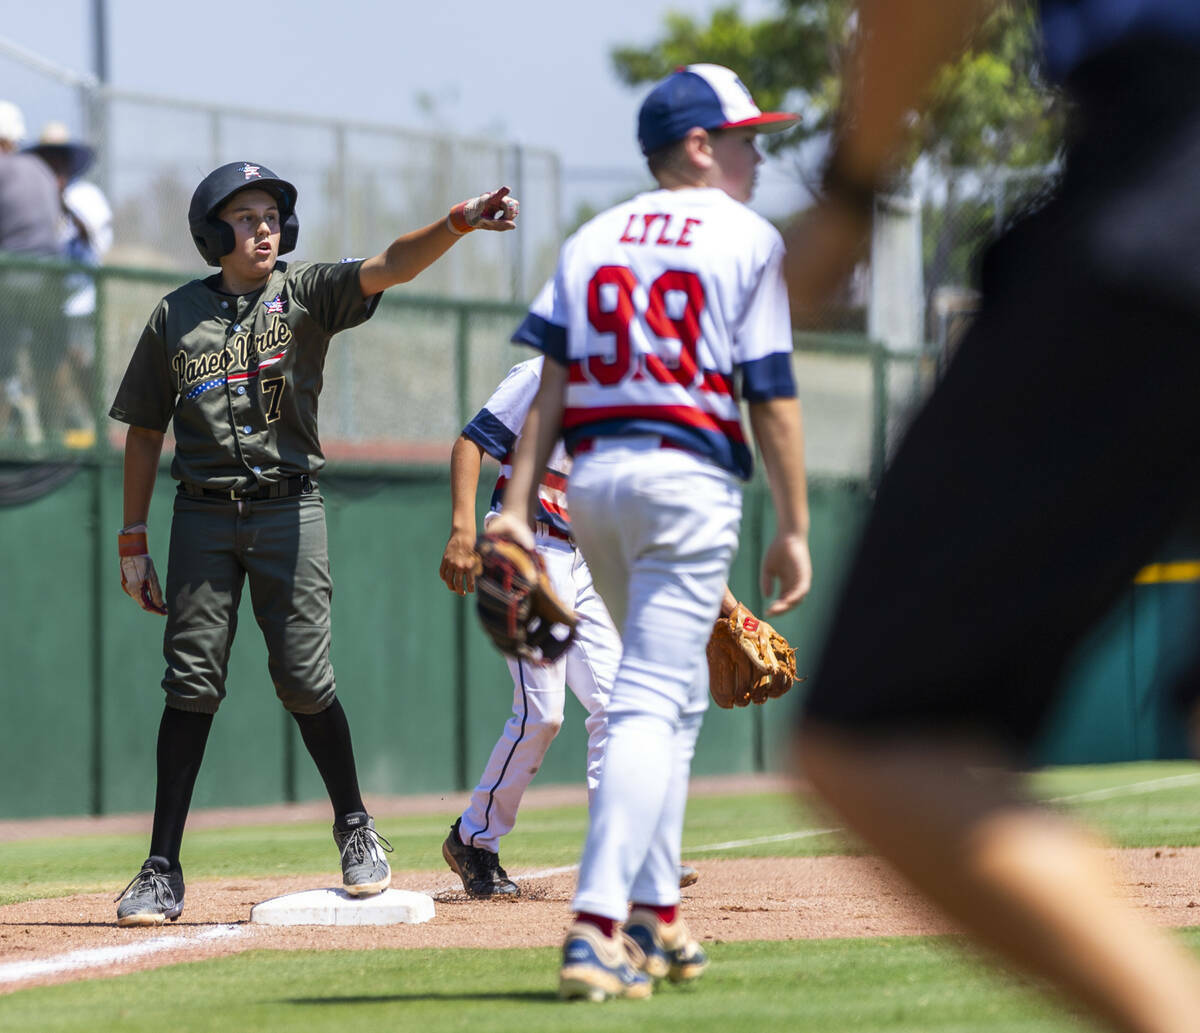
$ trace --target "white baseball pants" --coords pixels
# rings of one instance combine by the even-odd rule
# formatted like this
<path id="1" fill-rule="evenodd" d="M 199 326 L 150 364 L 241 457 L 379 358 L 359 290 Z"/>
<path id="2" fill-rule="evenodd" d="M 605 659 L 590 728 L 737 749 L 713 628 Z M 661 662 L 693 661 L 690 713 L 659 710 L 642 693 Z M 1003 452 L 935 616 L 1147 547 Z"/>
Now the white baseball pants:
<path id="1" fill-rule="evenodd" d="M 461 821 L 460 837 L 466 844 L 498 853 L 500 839 L 514 828 L 520 802 L 562 724 L 567 685 L 587 711 L 587 782 L 590 801 L 598 783 L 605 745 L 609 693 L 620 657 L 620 640 L 581 553 L 564 540 L 539 533 L 536 542 L 556 594 L 580 617 L 575 641 L 557 662 L 544 666 L 509 658 L 508 663 L 514 685 L 513 710 L 490 756 Z"/>
<path id="2" fill-rule="evenodd" d="M 567 492 L 574 532 L 621 635 L 623 650 L 609 705 L 608 740 L 598 788 L 594 796 L 573 908 L 624 921 L 630 902 L 667 906 L 679 902 L 678 868 L 691 759 L 709 698 L 705 647 L 718 613 L 728 572 L 738 544 L 742 490 L 733 475 L 689 452 L 662 447 L 656 435 L 596 440 L 592 449 L 576 456 Z"/>

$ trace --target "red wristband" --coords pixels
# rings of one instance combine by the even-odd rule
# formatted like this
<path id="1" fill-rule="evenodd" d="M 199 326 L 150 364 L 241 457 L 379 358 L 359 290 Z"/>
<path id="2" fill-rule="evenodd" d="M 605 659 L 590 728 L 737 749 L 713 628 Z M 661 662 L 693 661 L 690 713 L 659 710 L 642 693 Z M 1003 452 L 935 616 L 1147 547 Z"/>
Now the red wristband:
<path id="1" fill-rule="evenodd" d="M 463 201 L 452 207 L 447 218 L 448 225 L 452 232 L 461 235 L 472 231 L 476 228 L 467 223 L 465 215 L 465 209 L 467 202 Z"/>
<path id="2" fill-rule="evenodd" d="M 119 545 L 119 555 L 123 557 L 147 555 L 148 551 L 147 535 L 145 531 L 136 533 L 123 533 L 118 535 Z"/>

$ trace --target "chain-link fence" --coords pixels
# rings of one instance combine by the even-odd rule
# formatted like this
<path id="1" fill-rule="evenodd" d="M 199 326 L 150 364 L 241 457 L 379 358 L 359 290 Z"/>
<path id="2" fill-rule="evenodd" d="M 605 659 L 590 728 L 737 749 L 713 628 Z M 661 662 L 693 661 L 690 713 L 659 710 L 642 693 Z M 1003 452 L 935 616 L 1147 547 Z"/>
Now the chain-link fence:
<path id="1" fill-rule="evenodd" d="M 892 352 L 913 356 L 908 369 L 890 374 L 886 393 L 892 407 L 883 449 L 889 455 L 909 417 L 940 376 L 978 307 L 980 259 L 988 243 L 1016 218 L 1048 197 L 1056 180 L 1056 167 L 1030 169 L 950 170 L 926 177 L 918 190 L 875 198 L 870 260 L 859 271 L 842 298 L 842 308 L 828 313 L 835 327 L 858 326 Z"/>
<path id="2" fill-rule="evenodd" d="M 1025 169 L 951 169 L 926 184 L 919 197 L 922 223 L 921 256 L 926 304 L 926 335 L 944 363 L 967 324 L 978 300 L 979 261 L 986 244 L 1023 212 L 1042 201 L 1054 186 L 1058 171 L 1054 166 Z"/>
<path id="3" fill-rule="evenodd" d="M 32 143 L 42 124 L 59 120 L 97 148 L 97 164 L 88 174 L 106 193 L 114 213 L 114 245 L 107 261 L 124 266 L 196 270 L 201 263 L 187 231 L 186 212 L 193 188 L 212 169 L 234 159 L 262 163 L 298 187 L 301 231 L 295 259 L 326 260 L 377 254 L 397 236 L 443 217 L 453 203 L 504 184 L 523 202 L 520 233 L 478 235 L 421 275 L 421 291 L 448 296 L 524 301 L 552 272 L 561 238 L 561 173 L 558 155 L 546 150 L 280 111 L 231 108 L 116 89 L 49 62 L 0 38 L 0 96 L 23 107 Z"/>
<path id="4" fill-rule="evenodd" d="M 505 181 L 523 201 L 519 233 L 474 236 L 426 271 L 412 288 L 390 292 L 376 319 L 341 338 L 331 351 L 322 408 L 322 436 L 330 454 L 374 462 L 444 459 L 446 444 L 522 350 L 505 343 L 522 307 L 552 270 L 565 229 L 560 219 L 563 173 L 553 153 L 295 114 L 233 109 L 109 89 L 0 40 L 0 94 L 24 103 L 31 129 L 50 117 L 76 125 L 97 145 L 99 160 L 93 177 L 106 188 L 115 212 L 115 247 L 98 276 L 100 300 L 95 319 L 63 316 L 61 302 L 74 288 L 64 272 L 19 263 L 4 266 L 0 409 L 0 454 L 15 456 L 108 447 L 106 409 L 148 312 L 167 289 L 202 270 L 186 230 L 185 213 L 193 186 L 213 166 L 242 157 L 264 162 L 299 186 L 301 233 L 295 259 L 375 254 L 398 233 L 441 217 L 453 201 Z M 881 198 L 876 207 L 871 261 L 821 320 L 821 333 L 798 334 L 797 378 L 809 428 L 809 467 L 817 475 L 873 479 L 975 309 L 976 259 L 987 239 L 1052 181 L 1054 169 L 1025 170 L 953 170 L 928 179 L 913 197 Z M 609 193 L 634 192 L 649 180 L 604 184 Z"/>
<path id="5" fill-rule="evenodd" d="M 124 428 L 106 415 L 146 320 L 161 297 L 186 278 L 174 273 L 107 266 L 98 269 L 0 256 L 0 356 L 6 363 L 0 394 L 0 463 L 112 458 L 122 445 Z M 368 323 L 337 335 L 329 352 L 320 413 L 320 436 L 330 461 L 381 466 L 448 461 L 451 442 L 511 366 L 533 353 L 508 341 L 526 309 L 513 303 L 446 299 L 391 291 Z M 930 376 L 931 360 L 921 354 L 897 353 L 859 334 L 797 334 L 794 367 L 807 428 L 808 467 L 813 476 L 872 482 Z M 97 303 L 94 315 L 70 319 L 63 316 L 62 299 L 80 279 L 95 278 Z"/>

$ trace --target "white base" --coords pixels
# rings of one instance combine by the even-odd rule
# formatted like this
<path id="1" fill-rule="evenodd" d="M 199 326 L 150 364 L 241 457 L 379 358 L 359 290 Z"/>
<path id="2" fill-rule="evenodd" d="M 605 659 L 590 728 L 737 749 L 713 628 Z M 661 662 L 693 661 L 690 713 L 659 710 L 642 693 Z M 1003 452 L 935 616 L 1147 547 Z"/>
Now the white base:
<path id="1" fill-rule="evenodd" d="M 342 889 L 318 889 L 289 894 L 261 902 L 252 908 L 250 922 L 268 925 L 369 925 L 420 924 L 434 918 L 434 903 L 430 896 L 418 892 L 390 889 L 382 893 L 360 898 L 351 896 Z"/>

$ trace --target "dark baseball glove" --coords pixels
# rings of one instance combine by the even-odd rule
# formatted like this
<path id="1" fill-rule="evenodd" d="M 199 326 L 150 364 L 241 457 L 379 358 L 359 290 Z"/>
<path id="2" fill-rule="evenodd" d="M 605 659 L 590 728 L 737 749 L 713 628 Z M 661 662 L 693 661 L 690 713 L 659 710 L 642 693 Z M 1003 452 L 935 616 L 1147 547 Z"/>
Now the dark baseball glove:
<path id="1" fill-rule="evenodd" d="M 785 638 L 767 623 L 759 620 L 739 603 L 730 616 L 716 620 L 707 648 L 711 695 L 717 705 L 726 709 L 764 703 L 767 699 L 781 696 L 788 691 L 796 680 L 795 654 Z"/>
<path id="2" fill-rule="evenodd" d="M 486 533 L 475 542 L 482 569 L 476 578 L 477 613 L 484 630 L 503 654 L 540 663 L 553 662 L 566 651 L 575 636 L 576 616 L 554 594 L 540 556 L 509 539 Z"/>

